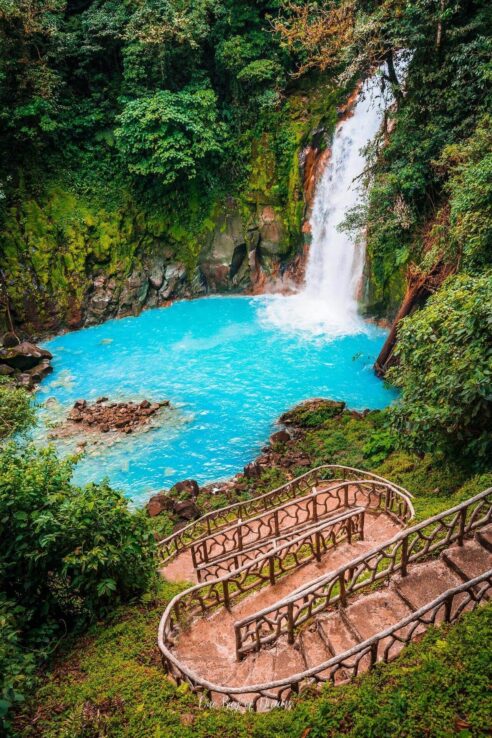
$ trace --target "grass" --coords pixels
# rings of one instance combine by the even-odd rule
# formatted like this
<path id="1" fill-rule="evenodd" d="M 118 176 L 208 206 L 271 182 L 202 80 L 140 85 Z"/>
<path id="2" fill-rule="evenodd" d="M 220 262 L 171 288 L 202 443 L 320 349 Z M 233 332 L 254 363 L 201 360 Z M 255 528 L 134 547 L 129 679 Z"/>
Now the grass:
<path id="1" fill-rule="evenodd" d="M 492 605 L 483 606 L 450 628 L 429 631 L 420 643 L 411 644 L 395 662 L 363 676 L 354 683 L 337 689 L 325 688 L 321 696 L 305 694 L 287 709 L 259 715 L 205 708 L 186 685 L 178 686 L 163 672 L 156 643 L 157 626 L 165 605 L 181 588 L 163 583 L 157 597 L 119 609 L 109 621 L 97 624 L 83 637 L 68 641 L 42 677 L 36 693 L 16 717 L 15 731 L 20 738 L 216 738 L 328 738 L 340 736 L 359 738 L 430 738 L 490 736 L 492 728 L 491 670 Z M 320 408 L 319 403 L 313 413 L 304 407 L 296 419 L 297 437 L 282 448 L 258 480 L 239 479 L 236 492 L 228 492 L 223 501 L 228 503 L 273 489 L 292 476 L 324 463 L 335 463 L 369 469 L 400 484 L 413 493 L 418 520 L 427 518 L 492 485 L 492 473 L 477 474 L 453 461 L 428 455 L 421 458 L 398 449 L 397 441 L 386 429 L 384 412 L 373 412 L 363 416 Z M 291 451 L 300 452 L 310 462 L 303 467 L 283 464 Z M 161 530 L 174 524 L 171 518 L 152 520 Z M 202 495 L 199 501 L 204 511 L 209 509 L 209 502 Z"/>

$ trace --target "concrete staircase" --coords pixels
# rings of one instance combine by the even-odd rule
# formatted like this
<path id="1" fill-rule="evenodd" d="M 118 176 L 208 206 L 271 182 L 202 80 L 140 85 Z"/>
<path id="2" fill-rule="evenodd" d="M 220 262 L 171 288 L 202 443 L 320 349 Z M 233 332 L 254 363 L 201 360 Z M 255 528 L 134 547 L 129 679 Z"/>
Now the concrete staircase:
<path id="1" fill-rule="evenodd" d="M 172 598 L 160 621 L 158 639 L 165 669 L 179 681 L 186 681 L 194 691 L 204 693 L 217 704 L 228 704 L 260 710 L 281 704 L 307 685 L 339 684 L 372 667 L 375 663 L 396 658 L 405 644 L 421 636 L 428 627 L 454 621 L 492 596 L 492 488 L 410 528 L 404 527 L 414 511 L 406 493 L 387 482 L 361 479 L 338 483 L 331 489 L 317 485 L 306 491 L 306 476 L 298 492 L 282 488 L 252 504 L 246 523 L 239 516 L 231 523 L 230 508 L 212 523 L 217 526 L 213 533 L 201 523 L 187 533 L 188 539 L 166 540 L 166 550 L 171 552 L 160 572 L 169 580 L 198 582 Z M 214 577 L 223 564 L 226 574 Z"/>
<path id="2" fill-rule="evenodd" d="M 232 635 L 233 623 L 237 618 L 266 606 L 272 601 L 281 599 L 283 593 L 269 589 L 261 591 L 228 613 L 220 611 L 211 617 L 199 620 L 179 640 L 176 653 L 182 663 L 199 676 L 210 682 L 232 687 L 277 681 L 320 665 L 360 644 L 403 620 L 446 592 L 492 569 L 492 525 L 461 546 L 453 545 L 438 558 L 409 566 L 407 576 L 396 575 L 388 585 L 383 585 L 375 591 L 357 597 L 346 606 L 318 616 L 301 631 L 293 644 L 288 643 L 286 637 L 280 637 L 273 646 L 250 654 L 241 662 L 236 662 Z M 396 657 L 405 644 L 396 641 L 391 648 L 390 658 Z M 368 654 L 360 663 L 359 672 L 369 668 L 371 662 Z M 342 683 L 349 675 L 342 670 L 336 673 L 335 683 Z M 384 639 L 380 643 L 378 660 L 382 659 L 386 643 Z M 464 595 L 456 597 L 454 608 L 464 599 Z M 346 549 L 338 554 L 345 557 L 351 553 Z M 419 632 L 423 634 L 425 627 L 420 625 Z M 443 613 L 437 617 L 437 622 L 443 618 Z"/>

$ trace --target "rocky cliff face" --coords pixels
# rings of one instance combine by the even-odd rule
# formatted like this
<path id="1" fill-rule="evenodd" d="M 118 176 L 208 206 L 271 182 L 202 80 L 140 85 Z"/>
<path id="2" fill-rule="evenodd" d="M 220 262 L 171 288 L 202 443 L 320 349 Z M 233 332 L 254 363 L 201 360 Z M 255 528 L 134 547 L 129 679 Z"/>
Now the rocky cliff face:
<path id="1" fill-rule="evenodd" d="M 282 131 L 266 133 L 253 146 L 250 178 L 235 195 L 216 200 L 198 195 L 199 205 L 190 203 L 190 212 L 175 213 L 163 202 L 151 210 L 130 193 L 123 193 L 120 203 L 111 207 L 99 199 L 84 199 L 58 185 L 19 200 L 8 212 L 0 243 L 2 267 L 14 322 L 22 335 L 38 335 L 93 325 L 115 317 L 138 314 L 142 309 L 166 305 L 172 300 L 214 293 L 260 293 L 266 291 L 289 291 L 302 281 L 309 238 L 308 218 L 316 178 L 327 155 L 326 146 L 336 119 L 335 94 L 330 87 L 319 86 L 290 97 Z"/>

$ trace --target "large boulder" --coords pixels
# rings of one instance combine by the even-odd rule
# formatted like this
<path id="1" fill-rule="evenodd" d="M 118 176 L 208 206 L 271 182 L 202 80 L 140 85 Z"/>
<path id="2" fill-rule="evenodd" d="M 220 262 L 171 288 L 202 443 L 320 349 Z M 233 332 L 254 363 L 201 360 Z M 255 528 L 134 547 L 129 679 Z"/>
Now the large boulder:
<path id="1" fill-rule="evenodd" d="M 285 237 L 284 228 L 281 220 L 271 205 L 266 205 L 261 210 L 259 216 L 259 224 L 260 248 L 262 255 L 275 256 L 285 253 L 288 247 Z"/>
<path id="2" fill-rule="evenodd" d="M 190 499 L 174 502 L 173 507 L 173 511 L 180 519 L 185 520 L 192 520 L 196 519 L 200 516 L 200 512 L 196 504 L 193 500 Z"/>
<path id="3" fill-rule="evenodd" d="M 167 494 L 160 492 L 149 499 L 146 506 L 149 517 L 154 517 L 160 514 L 164 511 L 172 511 L 173 506 L 173 502 Z"/>
<path id="4" fill-rule="evenodd" d="M 52 360 L 52 355 L 50 352 L 26 341 L 24 341 L 15 346 L 0 349 L 0 363 L 22 372 L 31 369 L 35 367 L 44 360 Z"/>
<path id="5" fill-rule="evenodd" d="M 279 430 L 271 435 L 270 440 L 270 444 L 272 445 L 281 444 L 285 444 L 292 438 L 287 430 Z"/>
<path id="6" fill-rule="evenodd" d="M 209 288 L 215 291 L 220 289 L 229 287 L 237 281 L 236 277 L 241 274 L 243 265 L 247 260 L 247 249 L 245 235 L 241 216 L 235 204 L 231 200 L 225 208 L 217 217 L 215 227 L 206 246 L 203 251 L 200 258 L 200 268 Z"/>
<path id="7" fill-rule="evenodd" d="M 136 315 L 140 312 L 145 303 L 149 287 L 149 281 L 147 276 L 143 270 L 134 270 L 123 284 L 119 298 L 119 314 L 124 314 L 131 312 Z"/>

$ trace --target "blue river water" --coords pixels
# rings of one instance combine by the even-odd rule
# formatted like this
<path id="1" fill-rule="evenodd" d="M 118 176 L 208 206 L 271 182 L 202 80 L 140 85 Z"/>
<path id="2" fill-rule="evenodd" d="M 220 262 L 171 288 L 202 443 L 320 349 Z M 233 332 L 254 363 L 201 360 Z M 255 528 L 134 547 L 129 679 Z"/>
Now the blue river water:
<path id="1" fill-rule="evenodd" d="M 139 316 L 110 321 L 101 325 L 61 335 L 44 344 L 53 354 L 54 373 L 44 380 L 37 395 L 40 419 L 39 440 L 47 440 L 50 422 L 64 416 L 77 398 L 93 400 L 104 394 L 112 400 L 170 400 L 173 409 L 164 415 L 161 425 L 133 435 L 105 434 L 98 444 L 89 439 L 75 471 L 74 480 L 80 484 L 108 477 L 112 485 L 121 489 L 139 505 L 158 489 L 168 488 L 177 481 L 192 477 L 202 484 L 232 476 L 255 457 L 273 430 L 280 414 L 302 400 L 320 396 L 344 401 L 352 409 L 383 408 L 396 396 L 374 374 L 371 366 L 384 340 L 385 332 L 371 325 L 362 333 L 328 340 L 292 333 L 285 333 L 265 322 L 263 315 L 266 298 L 234 297 L 212 297 L 197 300 L 178 302 L 167 308 L 148 310 Z M 54 443 L 65 452 L 73 451 L 73 441 L 58 438 Z"/>

